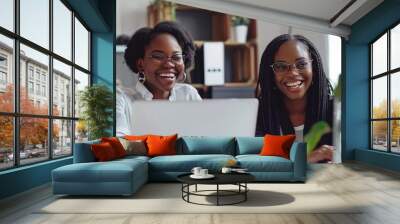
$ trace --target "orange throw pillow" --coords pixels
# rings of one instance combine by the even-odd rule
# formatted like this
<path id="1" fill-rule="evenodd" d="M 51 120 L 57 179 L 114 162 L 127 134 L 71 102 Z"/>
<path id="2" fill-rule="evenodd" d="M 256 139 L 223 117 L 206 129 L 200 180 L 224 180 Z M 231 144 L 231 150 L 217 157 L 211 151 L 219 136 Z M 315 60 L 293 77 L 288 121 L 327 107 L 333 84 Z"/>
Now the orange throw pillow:
<path id="1" fill-rule="evenodd" d="M 150 135 L 148 136 L 146 141 L 148 149 L 148 156 L 155 157 L 153 156 L 170 155 L 175 155 L 176 153 L 176 146 L 177 134 L 169 136 L 164 136 Z"/>
<path id="2" fill-rule="evenodd" d="M 260 153 L 260 155 L 265 156 L 278 156 L 283 157 L 289 159 L 290 151 L 290 149 L 296 137 L 295 135 L 286 135 L 282 136 L 272 135 L 266 134 L 264 137 L 264 144 L 262 149 Z"/>
<path id="3" fill-rule="evenodd" d="M 103 137 L 101 140 L 101 142 L 108 142 L 112 147 L 114 151 L 117 158 L 125 157 L 126 156 L 126 152 L 123 146 L 119 140 L 118 138 L 114 137 Z"/>
<path id="4" fill-rule="evenodd" d="M 113 148 L 111 144 L 107 142 L 103 142 L 98 144 L 93 144 L 91 145 L 91 149 L 96 159 L 96 160 L 101 162 L 103 161 L 107 161 L 112 160 L 117 158 L 117 157 Z"/>

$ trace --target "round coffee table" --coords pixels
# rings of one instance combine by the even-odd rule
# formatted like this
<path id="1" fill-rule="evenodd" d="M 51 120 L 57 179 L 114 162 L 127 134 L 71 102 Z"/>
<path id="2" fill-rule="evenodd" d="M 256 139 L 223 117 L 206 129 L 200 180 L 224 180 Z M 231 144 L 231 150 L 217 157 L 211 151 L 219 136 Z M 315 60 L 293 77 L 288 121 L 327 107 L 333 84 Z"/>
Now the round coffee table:
<path id="1" fill-rule="evenodd" d="M 187 174 L 178 175 L 177 180 L 182 183 L 182 199 L 187 202 L 190 203 L 202 205 L 217 205 L 217 206 L 238 204 L 247 200 L 247 193 L 249 190 L 246 184 L 255 180 L 255 177 L 253 175 L 246 173 L 231 173 L 225 174 L 219 173 L 213 174 L 215 177 L 211 179 L 194 179 L 190 177 L 191 173 Z M 216 197 L 216 204 L 209 204 L 197 203 L 190 200 L 190 196 Z M 234 196 L 241 196 L 239 200 L 229 203 L 221 203 L 221 197 L 231 197 Z M 198 190 L 196 186 L 199 185 L 216 185 L 216 190 Z M 228 190 L 220 189 L 220 185 L 234 185 L 238 186 L 237 190 Z M 190 192 L 190 186 L 195 185 L 195 190 Z M 215 194 L 206 194 L 204 193 L 215 192 Z"/>

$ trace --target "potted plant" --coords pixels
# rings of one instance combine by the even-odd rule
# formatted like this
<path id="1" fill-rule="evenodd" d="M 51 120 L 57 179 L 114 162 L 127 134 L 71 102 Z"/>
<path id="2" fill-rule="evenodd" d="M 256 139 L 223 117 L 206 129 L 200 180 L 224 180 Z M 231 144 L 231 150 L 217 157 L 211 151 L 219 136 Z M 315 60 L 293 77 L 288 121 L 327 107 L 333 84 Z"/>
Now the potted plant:
<path id="1" fill-rule="evenodd" d="M 234 35 L 234 40 L 239 43 L 245 43 L 247 39 L 247 35 L 249 20 L 250 19 L 238 16 L 232 16 L 232 20 Z"/>
<path id="2" fill-rule="evenodd" d="M 107 136 L 111 136 L 108 130 L 112 127 L 112 119 L 113 110 L 112 112 L 113 102 L 113 95 L 109 88 L 104 85 L 100 84 L 96 84 L 87 87 L 79 94 L 80 98 L 79 105 L 82 109 L 82 113 L 81 117 L 84 122 L 83 123 L 87 126 L 88 136 L 89 140 L 91 140 Z"/>

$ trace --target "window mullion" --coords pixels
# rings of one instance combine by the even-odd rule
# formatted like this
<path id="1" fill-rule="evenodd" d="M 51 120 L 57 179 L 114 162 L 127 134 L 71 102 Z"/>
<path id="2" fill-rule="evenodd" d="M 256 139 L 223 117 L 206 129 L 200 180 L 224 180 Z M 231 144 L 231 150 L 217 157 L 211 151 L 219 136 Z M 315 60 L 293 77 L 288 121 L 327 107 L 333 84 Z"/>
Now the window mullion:
<path id="1" fill-rule="evenodd" d="M 52 55 L 49 55 L 49 62 L 48 81 L 49 85 L 48 86 L 49 109 L 48 111 L 50 118 L 49 116 L 48 123 L 48 140 L 49 144 L 48 145 L 49 159 L 52 159 L 53 157 L 53 117 L 52 119 L 53 113 L 53 63 L 53 59 Z M 49 0 L 49 48 L 50 52 L 53 52 L 53 0 Z"/>
<path id="2" fill-rule="evenodd" d="M 391 73 L 387 74 L 387 103 L 387 119 L 388 117 L 387 126 L 387 133 L 388 139 L 387 137 L 388 144 L 387 142 L 388 148 L 388 152 L 391 152 L 391 120 L 388 118 L 391 118 L 391 91 L 390 87 L 391 81 Z M 387 33 L 387 47 L 388 45 L 387 54 L 387 59 L 388 57 L 387 64 L 387 71 L 391 70 L 390 69 L 390 60 L 391 62 L 390 53 L 391 49 L 390 40 L 390 28 L 389 31 Z"/>
<path id="3" fill-rule="evenodd" d="M 14 110 L 15 114 L 20 114 L 20 104 L 19 106 L 20 98 L 20 42 L 17 37 L 14 41 L 14 69 L 13 67 L 14 73 Z M 14 136 L 13 134 L 14 142 L 14 166 L 19 166 L 20 162 L 20 155 L 19 151 L 20 147 L 19 148 L 20 142 L 20 119 L 18 116 L 14 116 Z M 20 32 L 20 15 L 19 11 L 20 7 L 20 0 L 14 0 L 14 30 L 18 36 Z"/>
<path id="4" fill-rule="evenodd" d="M 72 27 L 72 33 L 71 31 L 72 39 L 71 37 L 72 45 L 71 51 L 72 61 L 72 65 L 73 63 L 71 74 L 71 89 L 72 93 L 71 96 L 72 100 L 71 111 L 71 117 L 76 118 L 75 115 L 75 19 L 74 21 L 75 16 L 75 12 L 73 11 L 72 11 L 71 19 Z M 73 119 L 71 123 L 72 127 L 71 138 L 71 144 L 72 156 L 74 153 L 75 137 L 75 133 L 76 121 L 74 120 Z"/>

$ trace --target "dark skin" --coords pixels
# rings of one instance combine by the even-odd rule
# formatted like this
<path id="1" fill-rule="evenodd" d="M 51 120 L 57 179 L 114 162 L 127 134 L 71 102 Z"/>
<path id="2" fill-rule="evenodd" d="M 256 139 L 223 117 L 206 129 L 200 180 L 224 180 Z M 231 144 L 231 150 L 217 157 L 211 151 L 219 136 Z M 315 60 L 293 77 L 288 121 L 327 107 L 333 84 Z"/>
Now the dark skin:
<path id="1" fill-rule="evenodd" d="M 297 126 L 304 125 L 305 121 L 307 100 L 307 96 L 306 94 L 312 83 L 313 73 L 311 63 L 303 69 L 296 69 L 292 66 L 287 72 L 281 73 L 275 73 L 275 83 L 277 87 L 283 94 L 283 101 L 288 113 L 291 122 L 293 126 Z M 290 64 L 292 65 L 303 60 L 310 60 L 311 58 L 307 46 L 300 42 L 295 40 L 290 40 L 281 45 L 274 57 L 274 62 L 280 62 Z M 333 146 L 326 145 L 322 145 L 311 153 L 308 157 L 308 162 L 313 163 L 326 160 L 331 161 L 333 156 Z"/>
<path id="2" fill-rule="evenodd" d="M 144 58 L 139 59 L 137 63 L 139 70 L 144 73 L 146 80 L 144 84 L 149 90 L 153 95 L 154 99 L 167 99 L 170 95 L 172 88 L 175 86 L 177 77 L 179 77 L 183 74 L 185 67 L 183 61 L 179 64 L 174 63 L 170 60 L 161 61 L 151 58 L 151 54 L 162 54 L 170 58 L 173 55 L 182 53 L 182 50 L 180 46 L 175 37 L 169 34 L 161 34 L 156 36 L 145 49 L 145 53 Z"/>

